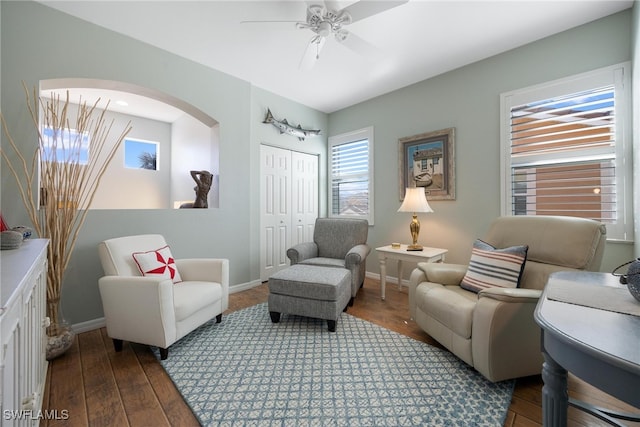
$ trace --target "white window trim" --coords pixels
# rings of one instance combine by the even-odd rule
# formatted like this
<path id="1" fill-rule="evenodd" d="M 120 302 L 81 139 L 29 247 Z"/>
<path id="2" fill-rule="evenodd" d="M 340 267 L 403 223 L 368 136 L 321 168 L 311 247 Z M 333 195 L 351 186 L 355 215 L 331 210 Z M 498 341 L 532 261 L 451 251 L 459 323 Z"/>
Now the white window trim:
<path id="1" fill-rule="evenodd" d="M 160 171 L 160 142 L 156 141 L 132 137 L 126 137 L 123 141 L 122 146 L 124 151 L 123 154 L 123 167 L 128 170 L 151 171 Z M 126 161 L 126 142 L 128 141 L 142 143 L 151 145 L 155 145 L 156 163 L 156 169 L 143 169 L 145 168 L 127 166 Z"/>
<path id="2" fill-rule="evenodd" d="M 56 163 L 69 163 L 69 159 L 73 163 L 83 166 L 88 165 L 91 154 L 91 135 L 87 130 L 81 134 L 75 129 L 65 125 L 56 128 L 49 126 L 43 126 L 41 131 L 43 142 L 43 148 L 45 152 L 40 155 L 47 161 L 55 158 Z M 53 145 L 56 144 L 67 156 L 58 158 L 57 153 L 47 154 L 46 151 L 53 152 Z M 74 150 L 77 148 L 77 140 L 80 136 L 81 139 L 79 152 Z M 86 160 L 82 159 L 81 152 L 86 152 Z"/>
<path id="3" fill-rule="evenodd" d="M 538 100 L 551 98 L 569 93 L 574 93 L 600 86 L 615 85 L 616 107 L 616 173 L 618 193 L 618 224 L 607 224 L 607 241 L 633 241 L 632 156 L 631 68 L 630 61 L 525 88 L 500 94 L 500 110 L 501 196 L 501 215 L 511 215 L 511 188 L 510 121 L 510 112 L 511 106 Z"/>
<path id="4" fill-rule="evenodd" d="M 368 220 L 369 225 L 374 225 L 374 166 L 373 162 L 374 140 L 374 128 L 371 126 L 362 129 L 328 137 L 328 216 L 332 218 L 362 218 Z M 369 165 L 368 172 L 368 189 L 369 201 L 368 199 L 369 210 L 367 215 L 357 215 L 333 214 L 332 181 L 333 178 L 331 165 L 332 159 L 331 153 L 333 146 L 356 141 L 362 140 L 368 138 L 368 161 Z"/>

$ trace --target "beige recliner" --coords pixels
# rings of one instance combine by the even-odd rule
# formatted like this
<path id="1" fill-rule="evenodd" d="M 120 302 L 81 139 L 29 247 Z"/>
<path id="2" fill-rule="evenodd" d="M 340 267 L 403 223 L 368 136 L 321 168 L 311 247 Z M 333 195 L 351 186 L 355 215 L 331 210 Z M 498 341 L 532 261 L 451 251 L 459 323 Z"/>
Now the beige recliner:
<path id="1" fill-rule="evenodd" d="M 461 288 L 460 283 L 468 270 L 466 265 L 454 264 L 420 263 L 410 276 L 409 301 L 411 316 L 423 330 L 462 360 L 493 382 L 526 376 L 540 374 L 543 360 L 540 348 L 540 329 L 534 320 L 533 313 L 550 273 L 563 270 L 580 270 L 597 271 L 600 266 L 604 248 L 606 229 L 600 222 L 579 218 L 555 216 L 509 216 L 496 219 L 491 226 L 489 232 L 482 240 L 498 249 L 521 245 L 528 245 L 528 252 L 519 288 L 497 288 L 483 289 L 477 294 Z"/>

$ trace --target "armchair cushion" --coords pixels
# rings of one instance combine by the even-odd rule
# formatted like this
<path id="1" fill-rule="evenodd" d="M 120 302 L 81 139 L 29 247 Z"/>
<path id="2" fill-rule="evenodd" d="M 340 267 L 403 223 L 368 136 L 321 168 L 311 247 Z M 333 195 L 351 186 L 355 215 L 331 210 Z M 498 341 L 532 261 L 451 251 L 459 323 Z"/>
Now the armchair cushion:
<path id="1" fill-rule="evenodd" d="M 214 286 L 209 282 L 191 281 L 178 284 L 174 287 L 173 300 L 175 315 L 177 322 L 189 317 L 200 310 L 214 304 L 222 298 L 222 286 Z"/>
<path id="2" fill-rule="evenodd" d="M 300 264 L 320 266 L 331 267 L 339 267 L 346 268 L 345 259 L 330 258 L 322 257 L 313 257 L 315 258 L 310 258 L 300 262 Z"/>
<path id="3" fill-rule="evenodd" d="M 139 252 L 134 252 L 132 255 L 136 263 L 141 274 L 148 277 L 155 277 L 167 279 L 171 279 L 173 283 L 178 283 L 182 281 L 174 260 L 168 245 L 151 251 Z"/>
<path id="4" fill-rule="evenodd" d="M 417 290 L 418 294 L 417 297 L 419 301 L 418 308 L 423 311 L 429 313 L 432 318 L 444 326 L 452 330 L 458 335 L 467 339 L 471 338 L 473 316 L 477 300 L 477 295 L 464 291 L 459 286 L 443 286 L 440 284 L 427 282 Z"/>
<path id="5" fill-rule="evenodd" d="M 462 288 L 476 293 L 482 290 L 495 287 L 506 288 L 518 288 L 526 260 L 527 253 L 528 249 L 528 245 L 514 246 L 502 249 L 498 249 L 478 239 L 474 243 L 472 253 L 467 272 L 460 285 Z"/>

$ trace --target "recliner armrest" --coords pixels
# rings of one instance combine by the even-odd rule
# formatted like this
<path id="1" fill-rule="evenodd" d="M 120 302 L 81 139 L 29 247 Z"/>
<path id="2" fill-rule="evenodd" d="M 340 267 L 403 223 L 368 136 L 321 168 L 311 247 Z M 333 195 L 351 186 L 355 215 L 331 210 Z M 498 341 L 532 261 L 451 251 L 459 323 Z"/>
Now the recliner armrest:
<path id="1" fill-rule="evenodd" d="M 446 263 L 423 263 L 418 263 L 418 267 L 425 275 L 425 281 L 447 285 L 459 285 L 467 271 L 467 265 Z"/>
<path id="2" fill-rule="evenodd" d="M 481 290 L 478 295 L 479 298 L 487 297 L 505 302 L 522 303 L 537 303 L 537 302 L 542 294 L 542 290 L 515 288 L 490 288 Z"/>
<path id="3" fill-rule="evenodd" d="M 354 247 L 346 254 L 345 261 L 345 265 L 347 269 L 349 269 L 354 266 L 357 266 L 362 263 L 370 252 L 370 247 L 365 244 L 361 244 Z"/>
<path id="4" fill-rule="evenodd" d="M 473 367 L 493 382 L 518 377 L 539 374 L 543 362 L 540 350 L 540 329 L 534 319 L 534 313 L 541 291 L 532 289 L 512 288 L 493 288 L 480 291 L 473 316 L 473 328 L 472 347 Z"/>
<path id="5" fill-rule="evenodd" d="M 316 242 L 305 242 L 296 245 L 292 247 L 287 250 L 287 256 L 290 260 L 292 266 L 303 261 L 310 258 L 314 258 L 318 256 L 318 248 Z"/>

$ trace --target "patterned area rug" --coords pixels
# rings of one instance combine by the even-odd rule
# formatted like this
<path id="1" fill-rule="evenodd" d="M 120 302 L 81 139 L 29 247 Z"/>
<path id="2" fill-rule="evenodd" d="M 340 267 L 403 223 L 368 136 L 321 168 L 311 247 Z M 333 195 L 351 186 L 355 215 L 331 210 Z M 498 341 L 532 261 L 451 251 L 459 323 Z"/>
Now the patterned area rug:
<path id="1" fill-rule="evenodd" d="M 271 324 L 266 303 L 223 316 L 222 324 L 207 323 L 170 347 L 168 360 L 160 361 L 203 426 L 267 425 L 280 426 L 503 426 L 515 381 L 493 384 L 449 353 L 344 313 L 339 317 L 336 333 L 329 333 L 325 321 L 284 314 L 279 324 Z"/>

